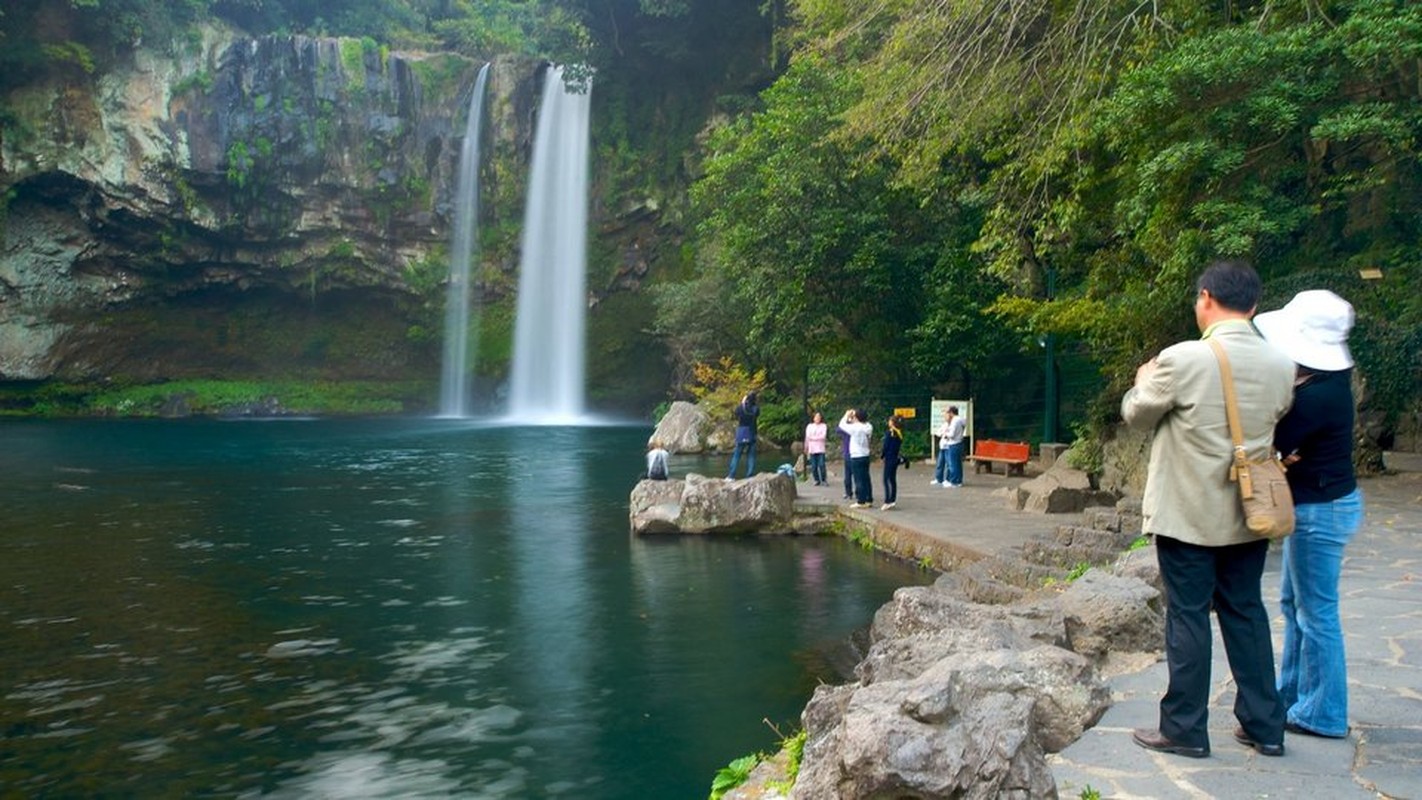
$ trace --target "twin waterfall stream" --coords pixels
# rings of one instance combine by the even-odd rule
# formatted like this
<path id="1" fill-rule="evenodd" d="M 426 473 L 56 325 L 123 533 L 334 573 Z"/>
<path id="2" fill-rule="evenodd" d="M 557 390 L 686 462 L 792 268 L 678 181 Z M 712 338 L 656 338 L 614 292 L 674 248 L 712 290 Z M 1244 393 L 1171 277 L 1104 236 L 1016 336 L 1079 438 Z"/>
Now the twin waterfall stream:
<path id="1" fill-rule="evenodd" d="M 584 333 L 587 302 L 585 284 L 590 83 L 568 87 L 562 66 L 551 66 L 546 73 L 533 146 L 521 244 L 520 277 L 507 417 L 522 424 L 563 425 L 578 424 L 584 417 Z M 478 178 L 481 123 L 488 65 L 479 72 L 473 93 L 459 167 L 455 222 L 445 326 L 439 417 L 463 418 L 470 415 L 472 355 L 477 353 L 479 319 L 472 307 L 473 265 L 477 263 Z"/>

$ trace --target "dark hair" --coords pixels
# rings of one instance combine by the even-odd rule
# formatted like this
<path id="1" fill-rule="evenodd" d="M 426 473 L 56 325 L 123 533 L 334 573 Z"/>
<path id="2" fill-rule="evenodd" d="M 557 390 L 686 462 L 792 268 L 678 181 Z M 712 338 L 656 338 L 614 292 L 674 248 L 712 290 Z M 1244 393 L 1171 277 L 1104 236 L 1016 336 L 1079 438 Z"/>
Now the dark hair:
<path id="1" fill-rule="evenodd" d="M 959 414 L 959 408 L 955 405 L 950 405 L 947 410 L 955 415 Z"/>
<path id="2" fill-rule="evenodd" d="M 745 402 L 748 404 L 755 404 L 757 401 L 757 394 L 754 390 L 746 393 Z"/>
<path id="3" fill-rule="evenodd" d="M 1205 269 L 1196 281 L 1196 294 L 1206 290 L 1222 307 L 1237 312 L 1248 313 L 1256 307 L 1262 292 L 1261 280 L 1253 267 L 1247 261 L 1232 259 L 1215 261 Z"/>
<path id="4" fill-rule="evenodd" d="M 855 412 L 856 419 L 860 422 L 868 422 L 869 416 L 867 412 L 863 409 L 856 409 Z"/>

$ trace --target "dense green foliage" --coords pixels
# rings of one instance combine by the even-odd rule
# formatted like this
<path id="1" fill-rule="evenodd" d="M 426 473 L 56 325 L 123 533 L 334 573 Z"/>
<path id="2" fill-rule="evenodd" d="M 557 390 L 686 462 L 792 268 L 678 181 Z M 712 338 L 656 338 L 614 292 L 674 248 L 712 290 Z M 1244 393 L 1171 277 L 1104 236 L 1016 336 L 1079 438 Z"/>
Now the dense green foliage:
<path id="1" fill-rule="evenodd" d="M 718 357 L 729 333 L 756 365 L 765 365 L 782 383 L 795 381 L 811 366 L 834 370 L 826 379 L 862 386 L 881 385 L 946 370 L 955 363 L 974 369 L 1005 343 L 1000 326 L 977 312 L 1002 288 L 964 257 L 977 223 L 978 209 L 951 197 L 928 197 L 894 182 L 895 163 L 831 135 L 841 113 L 862 94 L 853 74 L 822 59 L 803 57 L 763 97 L 764 109 L 717 132 L 703 178 L 693 189 L 693 206 L 700 217 L 706 260 L 692 291 L 667 290 L 660 296 L 668 337 L 679 343 L 674 351 L 700 361 Z M 721 336 L 706 336 L 696 317 L 720 317 L 706 320 Z"/>
<path id="2" fill-rule="evenodd" d="M 429 49 L 447 49 L 474 55 L 521 53 L 602 69 L 631 54 L 655 53 L 664 58 L 685 60 L 705 32 L 694 18 L 738 18 L 717 4 L 672 0 L 609 0 L 593 4 L 580 0 L 169 0 L 160 3 L 149 0 L 11 0 L 0 14 L 0 88 L 17 85 L 62 68 L 91 74 L 141 46 L 160 49 L 180 49 L 198 21 L 219 20 L 256 36 L 271 33 L 364 37 L 389 46 Z"/>
<path id="3" fill-rule="evenodd" d="M 909 379 L 933 386 L 959 368 L 990 378 L 994 359 L 1050 335 L 1086 346 L 1118 395 L 1139 361 L 1167 343 L 1193 334 L 1188 302 L 1193 278 L 1212 257 L 1243 256 L 1255 261 L 1267 283 L 1262 309 L 1279 307 L 1299 288 L 1331 287 L 1348 297 L 1360 312 L 1355 348 L 1375 409 L 1391 422 L 1415 398 L 1422 298 L 1422 5 L 1395 0 L 1304 0 L 1230 3 L 1003 0 L 991 12 L 964 0 L 905 3 L 870 0 L 800 0 L 794 3 L 796 53 L 758 111 L 722 130 L 695 198 L 701 224 L 702 291 L 663 295 L 664 318 L 683 358 L 744 357 L 782 379 L 805 363 L 836 362 L 862 387 Z M 721 313 L 687 305 L 711 301 Z"/>

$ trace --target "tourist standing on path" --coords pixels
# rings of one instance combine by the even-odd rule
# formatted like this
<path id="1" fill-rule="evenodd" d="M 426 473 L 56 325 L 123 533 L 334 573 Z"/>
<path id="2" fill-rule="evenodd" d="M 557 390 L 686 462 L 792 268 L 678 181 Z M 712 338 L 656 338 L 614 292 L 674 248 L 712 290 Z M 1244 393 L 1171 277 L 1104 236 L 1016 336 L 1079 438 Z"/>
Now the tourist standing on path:
<path id="1" fill-rule="evenodd" d="M 853 477 L 853 483 L 855 502 L 851 504 L 851 508 L 870 508 L 873 504 L 873 494 L 869 476 L 870 444 L 873 429 L 864 413 L 853 409 L 848 409 L 838 426 L 840 431 L 848 436 L 848 460 L 849 470 Z"/>
<path id="2" fill-rule="evenodd" d="M 752 391 L 746 394 L 733 413 L 737 423 L 734 448 L 729 470 L 725 480 L 729 481 L 733 479 L 740 458 L 743 452 L 747 454 L 745 477 L 749 478 L 755 472 L 757 421 L 760 410 L 758 405 L 756 392 Z"/>
<path id="3" fill-rule="evenodd" d="M 827 433 L 827 427 L 820 412 L 815 412 L 810 423 L 806 425 L 804 440 L 805 452 L 809 461 L 811 476 L 816 486 L 828 485 L 825 464 Z"/>
<path id="4" fill-rule="evenodd" d="M 949 406 L 944 413 L 944 420 L 938 430 L 939 450 L 934 479 L 931 484 L 944 487 L 961 487 L 963 480 L 962 466 L 966 424 L 956 406 Z"/>
<path id="5" fill-rule="evenodd" d="M 1353 361 L 1346 342 L 1355 317 L 1348 301 L 1327 290 L 1300 291 L 1283 309 L 1259 315 L 1255 322 L 1262 335 L 1298 364 L 1293 406 L 1274 430 L 1274 447 L 1286 457 L 1287 477 L 1296 507 L 1296 531 L 1283 541 L 1281 603 L 1285 626 L 1278 687 L 1286 712 L 1286 731 L 1341 739 L 1348 734 L 1348 694 L 1345 649 L 1339 614 L 1339 581 L 1344 550 L 1362 524 L 1364 500 L 1356 482 L 1353 465 L 1354 401 L 1351 384 Z"/>
<path id="6" fill-rule="evenodd" d="M 1259 589 L 1269 543 L 1246 529 L 1237 487 L 1229 478 L 1233 447 L 1226 419 L 1220 365 L 1206 340 L 1176 343 L 1137 369 L 1134 386 L 1123 397 L 1121 414 L 1130 427 L 1154 431 L 1143 502 L 1144 531 L 1153 535 L 1166 596 L 1165 644 L 1169 684 L 1160 702 L 1158 730 L 1134 730 L 1133 741 L 1150 750 L 1201 758 L 1210 753 L 1207 723 L 1212 661 L 1209 613 L 1215 612 L 1236 686 L 1234 738 L 1264 755 L 1282 756 L 1285 714 L 1276 686 L 1269 620 Z M 1249 323 L 1262 289 L 1255 269 L 1240 261 L 1220 261 L 1209 266 L 1197 280 L 1194 313 L 1204 339 L 1219 341 L 1227 353 L 1235 376 L 1239 416 L 1249 459 L 1261 459 L 1271 451 L 1274 428 L 1290 406 L 1295 367 L 1282 352 L 1265 342 Z"/>
<path id="7" fill-rule="evenodd" d="M 889 417 L 882 447 L 883 471 L 882 476 L 884 488 L 885 503 L 881 506 L 881 510 L 890 510 L 896 506 L 897 484 L 896 474 L 901 461 L 901 449 L 903 438 L 901 427 L 903 421 L 898 415 Z"/>

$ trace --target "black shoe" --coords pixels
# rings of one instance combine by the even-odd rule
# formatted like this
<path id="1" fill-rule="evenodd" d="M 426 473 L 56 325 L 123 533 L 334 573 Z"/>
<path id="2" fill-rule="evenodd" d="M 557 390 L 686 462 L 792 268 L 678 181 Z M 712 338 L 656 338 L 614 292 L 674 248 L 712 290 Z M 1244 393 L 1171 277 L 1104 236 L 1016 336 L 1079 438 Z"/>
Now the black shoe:
<path id="1" fill-rule="evenodd" d="M 1254 749 L 1261 755 L 1273 757 L 1283 756 L 1285 752 L 1284 743 L 1272 744 L 1265 744 L 1255 741 L 1246 733 L 1242 727 L 1236 727 L 1233 733 L 1234 738 L 1240 743 Z"/>
<path id="2" fill-rule="evenodd" d="M 1194 747 L 1177 744 L 1166 737 L 1157 730 L 1135 729 L 1132 734 L 1134 742 L 1145 749 L 1193 758 L 1203 758 L 1209 755 L 1209 747 Z"/>
<path id="3" fill-rule="evenodd" d="M 1336 739 L 1342 739 L 1347 738 L 1348 734 L 1347 732 L 1341 735 L 1336 735 L 1324 734 L 1304 727 L 1290 721 L 1286 721 L 1284 725 L 1285 731 L 1294 734 L 1321 738 Z"/>

